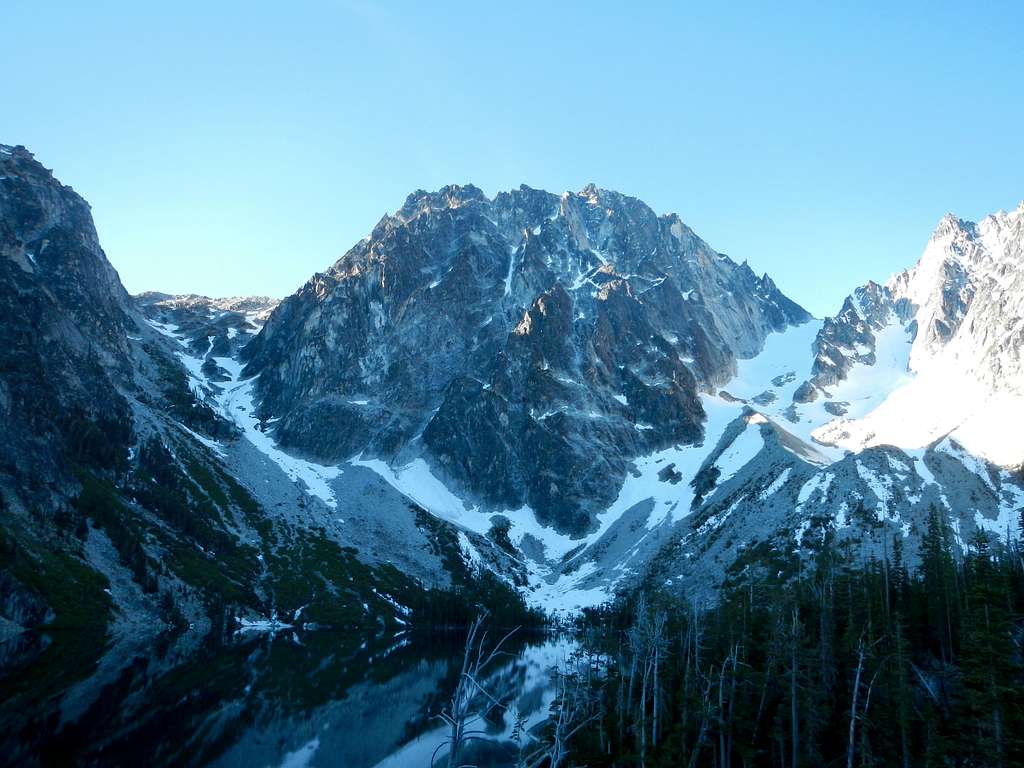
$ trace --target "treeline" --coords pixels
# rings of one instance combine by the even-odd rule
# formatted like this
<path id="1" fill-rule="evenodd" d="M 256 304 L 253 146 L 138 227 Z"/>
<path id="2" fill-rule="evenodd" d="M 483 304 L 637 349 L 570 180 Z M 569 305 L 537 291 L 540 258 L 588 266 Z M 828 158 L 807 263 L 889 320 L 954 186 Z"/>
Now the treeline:
<path id="1" fill-rule="evenodd" d="M 1024 764 L 1024 622 L 1024 563 L 1017 545 L 993 547 L 983 536 L 974 537 L 964 553 L 939 514 L 931 515 L 919 565 L 909 569 L 903 561 L 902 539 L 896 536 L 887 560 L 852 563 L 827 542 L 800 580 L 785 586 L 748 585 L 730 590 L 719 603 L 705 610 L 658 595 L 640 596 L 632 605 L 590 614 L 578 677 L 586 676 L 586 685 L 574 687 L 573 702 L 556 704 L 556 712 L 576 712 L 569 748 L 571 764 L 593 766 L 779 766 L 790 768 L 801 766 L 1012 766 Z"/>
<path id="2" fill-rule="evenodd" d="M 420 507 L 414 507 L 417 525 L 426 535 L 434 553 L 439 556 L 451 582 L 450 587 L 425 589 L 422 593 L 408 596 L 407 603 L 412 609 L 413 625 L 424 631 L 451 630 L 464 633 L 482 613 L 487 613 L 491 626 L 508 629 L 516 627 L 531 631 L 545 628 L 548 622 L 543 612 L 529 607 L 521 593 L 490 570 L 471 566 L 466 560 L 455 529 L 442 523 Z M 506 528 L 497 543 L 502 548 L 508 545 Z"/>
<path id="3" fill-rule="evenodd" d="M 528 606 L 521 594 L 488 570 L 481 570 L 475 574 L 463 576 L 455 575 L 452 580 L 458 580 L 450 587 L 445 589 L 437 588 L 428 589 L 410 599 L 414 627 L 430 632 L 441 630 L 451 630 L 462 634 L 480 614 L 486 611 L 490 625 L 499 629 L 519 628 L 527 633 L 544 629 L 547 625 L 546 617 L 542 612 Z"/>

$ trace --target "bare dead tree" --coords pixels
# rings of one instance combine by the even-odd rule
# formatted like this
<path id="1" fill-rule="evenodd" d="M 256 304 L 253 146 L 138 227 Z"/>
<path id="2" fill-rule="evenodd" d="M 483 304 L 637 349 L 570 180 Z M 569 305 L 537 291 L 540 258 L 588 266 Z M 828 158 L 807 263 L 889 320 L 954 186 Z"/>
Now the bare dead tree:
<path id="1" fill-rule="evenodd" d="M 519 628 L 513 629 L 500 639 L 490 650 L 486 650 L 488 633 L 483 628 L 487 615 L 485 611 L 476 618 L 470 626 L 465 643 L 462 664 L 455 690 L 448 704 L 437 716 L 448 726 L 449 735 L 435 750 L 431 758 L 431 767 L 435 764 L 438 752 L 448 746 L 447 768 L 461 768 L 459 758 L 466 742 L 483 737 L 483 731 L 472 727 L 491 706 L 503 706 L 483 685 L 482 676 L 491 663 L 503 655 L 502 646 Z M 482 712 L 476 710 L 476 703 L 482 698 L 487 703 Z"/>
<path id="2" fill-rule="evenodd" d="M 719 732 L 719 743 L 720 763 L 723 768 L 727 768 L 731 765 L 732 745 L 732 725 L 738 667 L 741 644 L 737 642 L 726 657 L 722 660 L 718 676 L 718 714 L 720 723 Z M 726 694 L 726 677 L 729 677 L 728 694 Z"/>
<path id="3" fill-rule="evenodd" d="M 707 743 L 712 711 L 712 697 L 713 681 L 712 677 L 697 670 L 697 676 L 700 680 L 701 702 L 701 722 L 696 740 L 687 764 L 688 768 L 695 768 L 703 747 Z"/>
<path id="4" fill-rule="evenodd" d="M 625 671 L 627 667 L 625 653 L 622 647 L 620 639 L 620 646 L 618 654 L 616 669 L 620 670 L 620 683 L 617 687 L 617 704 L 616 702 L 617 714 L 618 736 L 619 743 L 623 742 L 625 738 L 625 724 L 628 711 L 626 696 L 626 688 Z"/>
<path id="5" fill-rule="evenodd" d="M 656 747 L 659 740 L 660 708 L 661 701 L 660 690 L 660 663 L 665 654 L 667 645 L 666 628 L 668 615 L 663 611 L 659 611 L 654 617 L 651 626 L 650 647 L 649 654 L 652 671 L 652 719 L 651 740 L 652 746 Z"/>
<path id="6" fill-rule="evenodd" d="M 553 671 L 556 693 L 549 721 L 551 730 L 535 750 L 525 759 L 520 758 L 519 768 L 538 768 L 542 765 L 552 768 L 560 768 L 568 758 L 570 741 L 579 731 L 601 717 L 602 711 L 597 680 L 594 674 L 594 667 L 598 663 L 588 651 L 584 650 Z"/>
<path id="7" fill-rule="evenodd" d="M 779 639 L 783 633 L 783 623 L 780 617 L 776 626 L 772 642 L 770 646 L 762 680 L 758 709 L 754 724 L 752 740 L 756 741 L 765 710 L 770 683 L 774 681 L 774 671 L 779 650 Z"/>
<path id="8" fill-rule="evenodd" d="M 660 663 L 665 653 L 667 642 L 666 632 L 667 614 L 663 611 L 658 611 L 652 616 L 648 610 L 645 598 L 641 595 L 637 605 L 634 623 L 629 631 L 629 645 L 632 656 L 631 670 L 634 677 L 641 684 L 635 720 L 638 728 L 641 767 L 646 761 L 649 732 L 652 746 L 656 746 L 659 732 L 660 696 Z M 635 683 L 632 679 L 630 685 L 631 691 Z M 650 711 L 650 727 L 647 719 Z"/>
<path id="9" fill-rule="evenodd" d="M 861 681 L 866 653 L 864 636 L 862 632 L 858 645 L 858 660 L 853 687 L 848 733 L 847 761 L 846 762 L 847 768 L 852 768 L 854 756 L 855 734 L 855 727 L 857 716 L 858 699 L 861 686 Z"/>
<path id="10" fill-rule="evenodd" d="M 629 676 L 629 683 L 626 707 L 627 711 L 631 712 L 633 708 L 634 690 L 637 673 L 637 668 L 640 656 L 637 628 L 647 613 L 646 595 L 641 592 L 636 604 L 634 624 L 629 634 L 629 645 L 632 653 Z"/>
<path id="11" fill-rule="evenodd" d="M 799 608 L 794 606 L 792 614 L 792 631 L 790 641 L 790 703 L 792 768 L 798 768 L 800 751 L 799 744 L 798 687 L 798 649 L 800 630 Z"/>
<path id="12" fill-rule="evenodd" d="M 847 768 L 852 768 L 854 761 L 856 721 L 866 718 L 875 682 L 881 669 L 880 665 L 872 677 L 867 692 L 863 712 L 858 714 L 858 703 L 865 664 L 871 648 L 883 639 L 881 637 L 869 647 L 866 642 L 866 628 L 860 637 L 858 644 L 858 660 L 851 698 L 851 706 L 848 735 L 847 761 L 846 762 Z"/>

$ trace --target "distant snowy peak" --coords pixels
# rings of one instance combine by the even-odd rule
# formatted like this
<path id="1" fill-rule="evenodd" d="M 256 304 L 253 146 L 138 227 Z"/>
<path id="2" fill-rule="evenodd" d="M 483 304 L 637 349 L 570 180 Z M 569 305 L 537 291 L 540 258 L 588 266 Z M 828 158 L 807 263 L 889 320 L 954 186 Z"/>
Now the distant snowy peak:
<path id="1" fill-rule="evenodd" d="M 912 369 L 918 369 L 938 353 L 951 340 L 961 324 L 973 300 L 976 289 L 974 272 L 981 259 L 984 248 L 979 242 L 976 225 L 947 215 L 940 223 L 915 266 L 892 277 L 887 284 L 894 298 L 902 298 L 911 304 L 915 326 L 915 344 L 911 359 Z"/>
<path id="2" fill-rule="evenodd" d="M 186 344 L 194 352 L 203 355 L 200 364 L 208 357 L 233 355 L 259 332 L 278 304 L 279 300 L 266 297 L 236 297 L 214 298 L 193 294 L 174 295 L 156 292 L 147 292 L 134 297 L 135 304 L 150 324 Z"/>
<path id="3" fill-rule="evenodd" d="M 1021 334 L 1022 310 L 1024 306 L 1024 207 L 1024 202 L 1015 211 L 990 215 L 977 224 L 946 216 L 930 240 L 920 261 L 912 268 L 893 277 L 887 284 L 896 299 L 904 298 L 913 306 L 916 334 L 909 365 L 913 371 L 923 371 L 941 357 L 947 365 L 953 362 L 992 388 L 1024 391 L 1020 351 L 1023 341 Z"/>
<path id="4" fill-rule="evenodd" d="M 224 312 L 238 313 L 247 315 L 256 321 L 263 323 L 281 300 L 263 296 L 208 297 L 196 294 L 168 294 L 157 292 L 145 292 L 134 297 L 137 303 L 148 306 L 152 306 L 171 311 L 178 310 L 193 312 L 205 312 L 209 317 Z"/>
<path id="5" fill-rule="evenodd" d="M 870 282 L 849 296 L 838 314 L 825 320 L 815 342 L 811 377 L 794 393 L 794 406 L 823 398 L 826 409 L 838 418 L 814 432 L 817 441 L 854 450 L 883 443 L 918 449 L 952 433 L 969 450 L 1004 466 L 1024 461 L 1024 449 L 1015 438 L 1024 427 L 1024 203 L 1011 213 L 1000 212 L 975 223 L 946 215 L 939 224 L 916 265 L 892 277 L 884 286 Z M 849 414 L 850 392 L 863 391 L 873 387 L 872 409 Z"/>

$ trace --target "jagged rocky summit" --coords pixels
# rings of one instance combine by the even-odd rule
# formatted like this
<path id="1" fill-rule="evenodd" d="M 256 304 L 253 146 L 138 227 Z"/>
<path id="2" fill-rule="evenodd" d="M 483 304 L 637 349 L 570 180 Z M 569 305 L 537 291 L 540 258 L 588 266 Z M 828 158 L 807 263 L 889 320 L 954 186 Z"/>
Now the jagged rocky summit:
<path id="1" fill-rule="evenodd" d="M 731 378 L 738 360 L 759 353 L 767 334 L 807 321 L 810 315 L 782 294 L 771 280 L 713 250 L 674 215 L 659 216 L 637 199 L 591 186 L 576 194 L 555 195 L 524 186 L 489 199 L 476 187 L 447 187 L 435 193 L 417 192 L 326 272 L 315 276 L 272 315 L 262 333 L 245 351 L 246 374 L 256 374 L 260 418 L 274 421 L 274 437 L 284 446 L 330 464 L 358 457 L 403 463 L 422 457 L 451 488 L 491 509 L 530 507 L 542 523 L 575 535 L 595 528 L 595 515 L 614 501 L 632 460 L 673 444 L 694 444 L 702 439 L 705 414 L 698 395 Z"/>
<path id="2" fill-rule="evenodd" d="M 873 444 L 920 448 L 950 434 L 974 453 L 1006 467 L 1024 462 L 1024 443 L 1017 438 L 1024 426 L 1024 371 L 1022 318 L 1024 314 L 1024 202 L 1014 212 L 998 212 L 975 224 L 947 214 L 938 226 L 918 263 L 881 285 L 871 282 L 853 292 L 836 317 L 827 319 L 815 342 L 812 375 L 796 393 L 791 417 L 798 419 L 803 404 L 818 402 L 838 418 L 813 434 L 817 440 L 856 451 Z M 867 397 L 847 396 L 861 392 Z"/>

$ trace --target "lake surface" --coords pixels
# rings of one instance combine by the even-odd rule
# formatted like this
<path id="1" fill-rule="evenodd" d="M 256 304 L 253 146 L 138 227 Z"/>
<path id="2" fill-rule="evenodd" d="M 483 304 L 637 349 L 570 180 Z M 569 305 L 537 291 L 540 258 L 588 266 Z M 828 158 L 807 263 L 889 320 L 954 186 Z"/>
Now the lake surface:
<path id="1" fill-rule="evenodd" d="M 436 715 L 451 696 L 461 664 L 460 638 L 433 637 L 429 642 L 407 634 L 360 638 L 346 632 L 287 632 L 237 634 L 224 643 L 201 642 L 187 635 L 175 639 L 159 638 L 131 648 L 113 648 L 99 658 L 76 646 L 87 641 L 72 634 L 24 635 L 0 645 L 0 660 L 22 659 L 20 668 L 0 680 L 0 765 L 242 766 L 246 768 L 320 766 L 352 768 L 427 766 L 447 735 Z M 554 694 L 550 670 L 570 654 L 573 643 L 565 638 L 519 636 L 488 674 L 486 688 L 509 708 L 493 710 L 476 724 L 487 736 L 462 757 L 479 767 L 513 766 L 518 749 L 513 734 L 518 716 L 531 728 L 544 721 Z"/>

